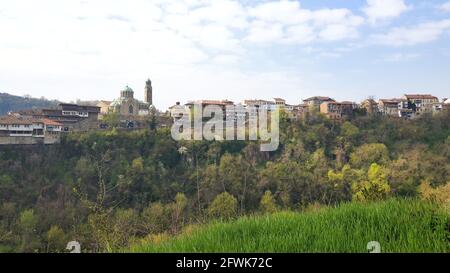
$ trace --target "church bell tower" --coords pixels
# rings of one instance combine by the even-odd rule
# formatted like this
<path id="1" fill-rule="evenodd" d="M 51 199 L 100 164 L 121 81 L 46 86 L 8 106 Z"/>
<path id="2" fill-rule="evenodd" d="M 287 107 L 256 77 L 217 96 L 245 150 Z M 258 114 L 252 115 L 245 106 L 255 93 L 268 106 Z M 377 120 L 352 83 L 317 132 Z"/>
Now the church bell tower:
<path id="1" fill-rule="evenodd" d="M 145 91 L 145 102 L 151 105 L 153 105 L 152 94 L 152 88 L 151 81 L 149 78 L 146 82 Z"/>

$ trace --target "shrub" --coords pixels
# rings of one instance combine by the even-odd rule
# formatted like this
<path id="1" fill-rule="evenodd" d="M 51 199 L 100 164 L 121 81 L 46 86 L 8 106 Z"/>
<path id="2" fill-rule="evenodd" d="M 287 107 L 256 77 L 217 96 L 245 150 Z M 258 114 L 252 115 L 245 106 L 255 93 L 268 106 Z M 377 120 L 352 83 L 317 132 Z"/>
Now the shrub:
<path id="1" fill-rule="evenodd" d="M 208 212 L 211 217 L 213 217 L 223 219 L 229 219 L 235 217 L 237 214 L 237 199 L 225 191 L 224 193 L 219 194 L 213 201 L 209 207 Z"/>

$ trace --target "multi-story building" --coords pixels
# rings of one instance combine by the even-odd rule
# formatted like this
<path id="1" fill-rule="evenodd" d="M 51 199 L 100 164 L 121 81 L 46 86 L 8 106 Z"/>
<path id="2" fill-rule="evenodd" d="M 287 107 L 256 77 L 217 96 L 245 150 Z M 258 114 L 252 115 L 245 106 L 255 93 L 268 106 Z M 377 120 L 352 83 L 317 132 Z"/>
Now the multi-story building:
<path id="1" fill-rule="evenodd" d="M 258 99 L 253 99 L 255 100 L 244 100 L 244 101 L 243 105 L 247 107 L 253 107 L 257 109 L 261 109 L 268 110 L 270 111 L 275 109 L 276 107 L 276 103 L 275 101 L 271 101 Z"/>
<path id="2" fill-rule="evenodd" d="M 286 100 L 285 100 L 281 98 L 274 98 L 274 101 L 275 105 L 281 108 L 285 108 L 286 104 Z"/>
<path id="3" fill-rule="evenodd" d="M 378 111 L 383 115 L 395 117 L 399 117 L 399 104 L 404 102 L 403 101 L 402 99 L 380 99 L 378 103 Z"/>
<path id="4" fill-rule="evenodd" d="M 444 98 L 442 101 L 442 110 L 446 111 L 450 111 L 450 99 Z"/>
<path id="5" fill-rule="evenodd" d="M 309 106 L 310 108 L 310 109 L 319 111 L 320 109 L 320 105 L 325 102 L 335 102 L 335 100 L 329 97 L 323 96 L 315 96 L 303 100 L 303 103 Z"/>
<path id="6" fill-rule="evenodd" d="M 438 101 L 440 100 L 436 97 L 428 94 L 424 95 L 419 94 L 411 95 L 406 94 L 402 98 L 398 99 L 381 99 L 378 104 L 378 107 L 381 114 L 389 116 L 407 118 L 413 118 L 422 114 L 427 113 L 433 113 L 440 112 L 443 108 L 443 104 Z"/>
<path id="7" fill-rule="evenodd" d="M 414 106 L 411 107 L 415 108 L 414 113 L 415 111 L 415 115 L 419 115 L 423 113 L 431 113 L 437 110 L 438 112 L 440 107 L 441 109 L 441 105 L 438 98 L 429 94 L 404 94 L 403 99 L 407 101 Z"/>
<path id="8" fill-rule="evenodd" d="M 109 101 L 102 100 L 98 102 L 96 106 L 100 108 L 99 118 L 100 118 L 104 115 L 108 113 L 109 113 L 110 107 L 110 106 L 112 102 L 110 101 Z"/>
<path id="9" fill-rule="evenodd" d="M 75 128 L 79 128 L 80 124 L 84 124 L 83 126 L 87 128 L 95 128 L 97 125 L 100 111 L 100 107 L 94 106 L 86 106 L 74 104 L 69 104 L 63 103 L 58 105 L 58 107 L 54 109 L 32 109 L 20 111 L 12 113 L 16 116 L 24 118 L 33 119 L 47 119 L 55 121 L 63 125 L 63 131 L 69 131 Z"/>
<path id="10" fill-rule="evenodd" d="M 176 104 L 170 107 L 169 108 L 170 116 L 174 121 L 178 120 L 188 113 L 188 108 L 185 106 L 183 106 L 179 103 L 181 102 L 176 102 Z"/>
<path id="11" fill-rule="evenodd" d="M 366 110 L 366 113 L 369 115 L 374 115 L 379 113 L 378 105 L 376 101 L 374 99 L 370 98 L 365 100 L 361 103 L 361 108 Z"/>
<path id="12" fill-rule="evenodd" d="M 0 117 L 0 145 L 25 144 L 52 144 L 60 142 L 60 134 L 62 131 L 63 124 L 57 122 L 46 118 L 41 119 L 29 118 L 25 118 L 14 115 L 9 115 Z"/>
<path id="13" fill-rule="evenodd" d="M 356 104 L 352 102 L 346 101 L 342 102 L 330 101 L 326 101 L 328 102 L 323 102 L 320 106 L 320 112 L 325 115 L 329 118 L 335 120 L 340 120 L 347 117 L 348 118 L 352 117 L 353 113 L 353 111 L 356 107 Z"/>
<path id="14" fill-rule="evenodd" d="M 295 119 L 306 119 L 309 114 L 309 112 L 310 108 L 308 104 L 298 104 L 300 105 L 295 105 L 293 108 L 293 113 L 295 117 Z"/>
<path id="15" fill-rule="evenodd" d="M 230 113 L 226 111 L 227 106 L 234 106 L 234 102 L 227 100 L 198 100 L 194 101 L 190 101 L 184 105 L 191 111 L 193 110 L 195 105 L 197 105 L 201 106 L 202 113 L 204 109 L 204 108 L 208 106 L 217 106 L 221 108 L 223 112 L 223 116 L 224 120 L 229 119 L 227 120 L 232 120 L 236 119 L 236 117 L 235 113 Z"/>

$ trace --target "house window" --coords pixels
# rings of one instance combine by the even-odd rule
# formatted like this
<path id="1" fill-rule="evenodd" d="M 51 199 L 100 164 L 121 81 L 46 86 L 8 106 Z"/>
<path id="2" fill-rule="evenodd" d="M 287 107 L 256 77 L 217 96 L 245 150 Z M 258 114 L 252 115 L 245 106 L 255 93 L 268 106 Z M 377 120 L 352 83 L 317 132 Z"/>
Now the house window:
<path id="1" fill-rule="evenodd" d="M 129 108 L 129 114 L 133 114 L 134 111 L 132 110 L 134 110 L 132 105 L 130 105 Z"/>

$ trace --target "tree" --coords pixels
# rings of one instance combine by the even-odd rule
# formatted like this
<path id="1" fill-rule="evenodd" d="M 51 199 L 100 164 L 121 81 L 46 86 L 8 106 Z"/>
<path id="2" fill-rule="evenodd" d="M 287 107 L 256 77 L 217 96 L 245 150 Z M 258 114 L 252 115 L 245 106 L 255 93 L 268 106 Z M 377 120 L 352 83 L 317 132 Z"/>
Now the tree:
<path id="1" fill-rule="evenodd" d="M 53 225 L 49 230 L 46 237 L 47 241 L 47 252 L 59 252 L 63 251 L 65 247 L 67 242 L 65 233 L 64 232 L 59 226 L 55 225 Z"/>
<path id="2" fill-rule="evenodd" d="M 369 144 L 365 144 L 357 148 L 350 156 L 350 161 L 351 165 L 357 168 L 367 167 L 374 163 L 385 165 L 389 162 L 389 153 L 388 149 L 384 144 L 380 143 L 371 143 Z"/>
<path id="3" fill-rule="evenodd" d="M 260 204 L 260 210 L 264 213 L 273 213 L 277 211 L 277 207 L 275 199 L 270 191 L 266 191 L 261 199 Z"/>
<path id="4" fill-rule="evenodd" d="M 177 233 L 179 229 L 183 224 L 184 223 L 184 219 L 183 215 L 187 205 L 188 200 L 186 196 L 182 193 L 177 193 L 175 198 L 175 202 L 172 205 L 172 231 L 173 233 Z"/>
<path id="5" fill-rule="evenodd" d="M 211 204 L 208 209 L 208 214 L 212 217 L 223 219 L 230 219 L 236 216 L 237 214 L 237 207 L 238 203 L 236 198 L 228 193 L 229 192 L 223 192 L 216 197 Z"/>
<path id="6" fill-rule="evenodd" d="M 359 182 L 353 184 L 353 199 L 357 201 L 376 201 L 385 199 L 389 194 L 391 190 L 390 186 L 387 179 L 386 171 L 376 163 L 373 163 L 370 167 L 367 173 L 367 180 L 357 183 Z"/>
<path id="7" fill-rule="evenodd" d="M 111 128 L 116 128 L 119 126 L 120 122 L 120 117 L 119 113 L 115 112 L 110 112 L 103 116 L 103 122 L 104 122 Z"/>
<path id="8" fill-rule="evenodd" d="M 254 178 L 254 168 L 252 168 L 248 161 L 244 160 L 242 156 L 234 156 L 230 154 L 224 154 L 221 158 L 219 167 L 218 172 L 218 181 L 222 187 L 221 191 L 228 192 L 233 195 L 237 196 L 240 206 L 240 211 L 245 211 L 246 207 L 247 200 L 249 196 L 249 189 L 251 189 L 255 183 Z"/>
<path id="9" fill-rule="evenodd" d="M 23 211 L 20 215 L 19 220 L 19 226 L 21 233 L 21 245 L 20 250 L 23 252 L 34 252 L 39 248 L 40 244 L 39 240 L 36 236 L 38 220 L 39 220 L 33 209 L 28 209 Z"/>
<path id="10" fill-rule="evenodd" d="M 337 171 L 329 170 L 328 174 L 328 178 L 331 187 L 331 191 L 326 198 L 332 203 L 337 203 L 343 201 L 350 201 L 352 198 L 352 185 L 356 184 L 365 179 L 366 174 L 364 170 L 356 169 L 352 169 L 348 164 L 343 167 L 341 171 Z"/>
<path id="11" fill-rule="evenodd" d="M 449 181 L 445 184 L 435 188 L 432 187 L 429 182 L 425 181 L 424 180 L 419 187 L 418 191 L 420 195 L 421 198 L 428 201 L 434 202 L 439 205 L 444 209 L 450 214 L 450 181 Z"/>
<path id="12" fill-rule="evenodd" d="M 144 233 L 149 234 L 155 234 L 163 232 L 164 230 L 168 229 L 170 221 L 169 219 L 170 217 L 169 213 L 170 211 L 166 209 L 164 205 L 159 202 L 156 202 L 151 204 L 142 211 L 141 218 L 141 225 Z"/>

